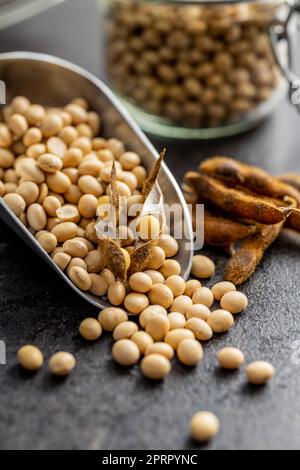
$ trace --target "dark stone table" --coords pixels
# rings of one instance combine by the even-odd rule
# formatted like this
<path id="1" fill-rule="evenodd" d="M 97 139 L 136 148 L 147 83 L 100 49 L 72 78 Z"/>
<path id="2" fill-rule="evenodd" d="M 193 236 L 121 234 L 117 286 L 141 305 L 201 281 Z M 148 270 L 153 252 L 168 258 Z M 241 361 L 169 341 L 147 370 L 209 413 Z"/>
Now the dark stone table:
<path id="1" fill-rule="evenodd" d="M 83 318 L 98 313 L 63 285 L 52 271 L 37 258 L 10 230 L 0 222 L 0 339 L 7 343 L 7 366 L 0 365 L 0 449 L 181 449 L 194 448 L 188 437 L 188 420 L 198 410 L 212 410 L 220 417 L 222 427 L 220 433 L 207 449 L 291 449 L 300 447 L 300 270 L 299 257 L 300 243 L 284 235 L 276 242 L 252 280 L 243 288 L 250 301 L 248 311 L 238 318 L 234 329 L 228 334 L 218 337 L 205 347 L 205 361 L 191 372 L 175 362 L 172 373 L 164 384 L 150 384 L 142 378 L 138 369 L 123 370 L 111 361 L 111 339 L 108 335 L 94 345 L 86 345 L 78 336 L 78 325 Z M 195 168 L 202 157 L 218 154 L 228 154 L 263 167 L 275 173 L 300 170 L 299 156 L 300 148 L 299 115 L 284 102 L 271 119 L 258 129 L 242 136 L 211 142 L 168 144 L 168 163 L 180 182 L 186 170 Z M 0 47 L 1 51 L 26 49 L 51 53 L 72 60 L 96 73 L 99 69 L 99 18 L 93 1 L 72 0 L 31 20 L 0 33 Z M 33 343 L 41 347 L 47 358 L 58 349 L 74 352 L 79 362 L 76 371 L 65 382 L 52 379 L 45 368 L 34 377 L 22 372 L 16 364 L 16 350 L 25 343 Z M 248 361 L 259 359 L 270 360 L 278 370 L 275 379 L 264 389 L 247 386 L 244 373 L 223 373 L 216 365 L 216 352 L 225 345 L 241 347 Z M 219 278 L 227 257 L 221 252 L 214 251 L 212 255 L 217 264 Z M 160 148 L 166 143 L 157 141 L 156 145 Z"/>

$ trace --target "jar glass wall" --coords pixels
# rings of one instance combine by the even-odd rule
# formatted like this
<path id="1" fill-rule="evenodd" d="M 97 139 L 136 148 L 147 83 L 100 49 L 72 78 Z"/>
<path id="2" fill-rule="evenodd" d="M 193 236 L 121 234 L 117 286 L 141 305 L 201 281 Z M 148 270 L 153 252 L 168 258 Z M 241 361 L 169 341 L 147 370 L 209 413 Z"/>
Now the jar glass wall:
<path id="1" fill-rule="evenodd" d="M 105 0 L 106 48 L 105 56 L 107 80 L 121 98 L 145 131 L 161 136 L 183 138 L 211 138 L 234 134 L 252 127 L 271 113 L 286 91 L 286 86 L 277 68 L 269 39 L 268 26 L 284 7 L 285 0 L 238 2 L 210 2 L 175 0 Z"/>

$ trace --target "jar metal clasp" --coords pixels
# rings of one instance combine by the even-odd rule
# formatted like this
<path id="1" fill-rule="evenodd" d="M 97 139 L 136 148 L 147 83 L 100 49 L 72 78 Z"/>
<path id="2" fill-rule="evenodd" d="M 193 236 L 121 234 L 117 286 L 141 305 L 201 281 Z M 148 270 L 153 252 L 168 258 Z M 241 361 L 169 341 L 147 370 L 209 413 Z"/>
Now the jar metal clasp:
<path id="1" fill-rule="evenodd" d="M 300 113 L 300 77 L 294 72 L 295 68 L 291 35 L 290 28 L 291 25 L 296 16 L 300 18 L 300 0 L 297 0 L 289 5 L 289 12 L 285 20 L 276 19 L 270 24 L 269 29 L 271 43 L 274 55 L 278 65 L 283 75 L 287 79 L 289 86 L 289 97 L 291 102 Z M 282 54 L 280 47 L 284 42 L 286 45 L 286 54 Z"/>

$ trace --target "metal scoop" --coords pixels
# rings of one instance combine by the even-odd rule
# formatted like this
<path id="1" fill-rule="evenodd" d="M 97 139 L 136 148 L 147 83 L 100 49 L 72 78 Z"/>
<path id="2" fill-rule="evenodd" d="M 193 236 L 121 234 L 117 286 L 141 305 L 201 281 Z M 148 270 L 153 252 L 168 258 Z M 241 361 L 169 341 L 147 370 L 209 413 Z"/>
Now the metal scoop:
<path id="1" fill-rule="evenodd" d="M 5 83 L 7 92 L 7 103 L 16 95 L 23 95 L 27 97 L 34 103 L 38 103 L 48 106 L 63 106 L 76 97 L 83 97 L 88 101 L 93 109 L 101 115 L 103 123 L 102 135 L 109 137 L 114 137 L 123 141 L 128 149 L 136 152 L 141 155 L 145 167 L 150 168 L 159 155 L 143 133 L 119 101 L 106 85 L 87 71 L 73 64 L 52 56 L 27 52 L 10 53 L 0 54 L 0 79 Z M 185 229 L 183 238 L 178 241 L 180 249 L 176 258 L 182 268 L 182 276 L 186 279 L 190 272 L 193 253 L 193 232 L 190 214 L 180 189 L 171 173 L 165 164 L 163 164 L 158 181 L 164 196 L 165 203 L 169 205 L 178 204 L 182 206 L 182 220 L 173 223 L 181 222 Z M 36 240 L 0 198 L 0 217 L 12 229 L 42 258 L 52 267 L 67 285 L 88 302 L 99 308 L 104 308 L 111 305 L 105 297 L 100 298 L 88 293 L 80 291 L 55 264 L 50 257 L 40 246 Z M 190 248 L 186 249 L 188 243 Z"/>

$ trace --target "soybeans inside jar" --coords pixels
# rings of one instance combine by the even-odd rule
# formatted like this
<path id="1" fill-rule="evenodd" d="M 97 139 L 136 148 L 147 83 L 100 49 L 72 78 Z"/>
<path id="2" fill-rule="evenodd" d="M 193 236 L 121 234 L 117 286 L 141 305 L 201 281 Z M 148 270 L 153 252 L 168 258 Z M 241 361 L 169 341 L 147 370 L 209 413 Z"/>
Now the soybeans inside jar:
<path id="1" fill-rule="evenodd" d="M 270 113 L 283 96 L 286 88 L 277 68 L 269 39 L 268 26 L 278 14 L 286 0 L 219 1 L 179 0 L 163 0 L 158 2 L 151 0 L 111 0 L 101 3 L 106 23 L 106 71 L 109 82 L 125 102 L 130 111 L 145 130 L 161 136 L 183 138 L 209 138 L 238 133 L 253 126 Z"/>

